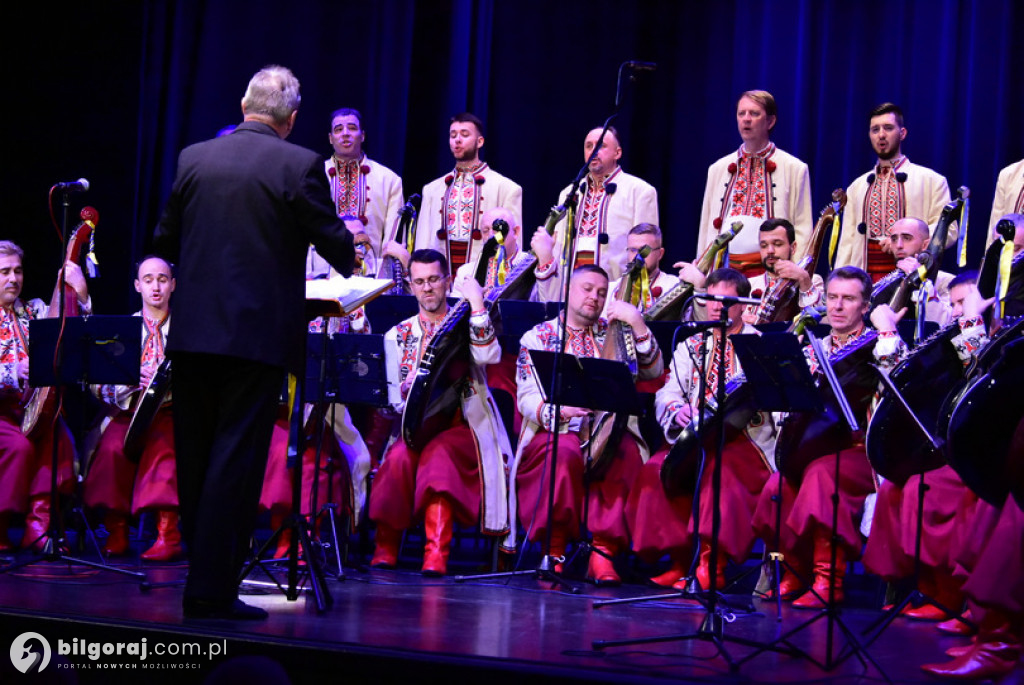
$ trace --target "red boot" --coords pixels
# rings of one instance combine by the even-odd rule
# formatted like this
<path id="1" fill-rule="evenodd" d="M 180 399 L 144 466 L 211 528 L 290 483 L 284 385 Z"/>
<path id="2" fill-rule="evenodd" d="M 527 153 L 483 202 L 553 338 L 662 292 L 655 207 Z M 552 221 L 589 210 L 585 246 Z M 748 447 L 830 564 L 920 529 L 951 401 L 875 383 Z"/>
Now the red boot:
<path id="1" fill-rule="evenodd" d="M 446 574 L 453 529 L 453 512 L 450 500 L 443 496 L 437 496 L 426 506 L 424 523 L 426 542 L 424 550 L 424 558 L 420 573 L 426 576 L 442 576 Z"/>
<path id="2" fill-rule="evenodd" d="M 50 494 L 31 496 L 29 504 L 29 512 L 26 517 L 24 534 L 22 540 L 22 546 L 31 545 L 34 550 L 41 550 L 45 543 L 44 536 L 49 529 L 51 500 Z"/>
<path id="3" fill-rule="evenodd" d="M 108 532 L 108 536 L 102 550 L 108 556 L 123 556 L 129 551 L 129 537 L 128 514 L 109 510 L 104 519 L 104 526 Z"/>
<path id="4" fill-rule="evenodd" d="M 1021 624 L 1020 617 L 1013 621 L 1007 616 L 996 611 L 988 611 L 979 629 L 979 633 L 973 649 L 947 663 L 922 665 L 922 670 L 937 677 L 953 680 L 976 681 L 999 678 L 1012 672 L 1017 665 L 1021 655 Z"/>
<path id="5" fill-rule="evenodd" d="M 567 547 L 567 535 L 564 529 L 556 526 L 552 528 L 549 556 L 556 559 L 564 559 Z M 555 561 L 552 570 L 556 573 L 560 574 L 564 572 L 564 561 Z"/>
<path id="6" fill-rule="evenodd" d="M 595 537 L 593 544 L 594 550 L 589 557 L 587 579 L 592 581 L 598 586 L 617 586 L 621 584 L 621 579 L 615 570 L 612 559 L 618 552 L 612 545 Z"/>
<path id="7" fill-rule="evenodd" d="M 696 578 L 702 591 L 710 589 L 710 579 L 711 545 L 709 541 L 702 540 L 700 546 L 700 556 L 698 568 L 696 574 Z M 727 564 L 727 555 L 719 548 L 716 563 L 716 577 L 715 590 L 721 590 L 725 588 L 726 584 L 725 572 Z"/>
<path id="8" fill-rule="evenodd" d="M 402 536 L 402 531 L 393 528 L 383 522 L 377 522 L 375 541 L 375 551 L 371 561 L 371 567 L 389 569 L 396 567 Z"/>
<path id="9" fill-rule="evenodd" d="M 183 555 L 183 550 L 181 542 L 181 537 L 178 527 L 178 515 L 176 510 L 158 510 L 157 515 L 157 539 L 151 547 L 140 555 L 143 560 L 157 562 L 166 562 L 180 559 Z"/>
<path id="10" fill-rule="evenodd" d="M 815 531 L 814 542 L 814 553 L 813 570 L 814 580 L 811 591 L 807 592 L 793 602 L 794 608 L 805 609 L 821 609 L 829 599 L 829 593 L 831 574 L 831 563 L 832 545 L 831 534 L 826 529 L 820 527 Z M 836 553 L 834 599 L 836 603 L 842 602 L 844 597 L 843 584 L 846 568 L 845 550 L 841 546 L 837 546 Z"/>
<path id="11" fill-rule="evenodd" d="M 671 566 L 667 571 L 650 579 L 651 582 L 657 585 L 665 587 L 672 587 L 676 583 L 685 578 L 689 569 L 690 561 L 683 552 L 685 550 L 672 550 L 670 553 Z"/>
<path id="12" fill-rule="evenodd" d="M 977 628 L 957 618 L 953 618 L 937 624 L 936 627 L 940 632 L 950 635 L 961 636 L 974 636 L 977 632 Z M 968 621 L 975 621 L 971 610 L 967 608 L 961 616 Z"/>
<path id="13" fill-rule="evenodd" d="M 921 571 L 922 577 L 919 583 L 919 591 L 944 607 L 957 613 L 963 606 L 964 598 L 961 589 L 962 583 L 949 574 L 930 568 L 926 568 Z M 910 607 L 902 613 L 910 619 L 929 621 L 943 621 L 950 618 L 951 614 L 930 604 L 923 604 L 919 607 Z"/>

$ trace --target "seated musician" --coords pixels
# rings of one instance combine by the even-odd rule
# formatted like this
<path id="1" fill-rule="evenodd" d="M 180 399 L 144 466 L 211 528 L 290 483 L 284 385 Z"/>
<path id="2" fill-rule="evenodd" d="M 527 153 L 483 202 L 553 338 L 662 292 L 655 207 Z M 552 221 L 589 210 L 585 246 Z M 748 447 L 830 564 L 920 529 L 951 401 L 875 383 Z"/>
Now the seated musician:
<path id="1" fill-rule="evenodd" d="M 424 519 L 426 538 L 422 571 L 426 576 L 446 574 L 454 521 L 464 525 L 479 525 L 485 534 L 496 535 L 506 533 L 508 526 L 505 462 L 512 450 L 486 387 L 484 366 L 497 362 L 501 354 L 493 326 L 484 305 L 482 287 L 471 278 L 463 278 L 458 284 L 472 308 L 469 320 L 470 371 L 458 393 L 462 403 L 451 425 L 433 437 L 419 454 L 400 439 L 390 446 L 377 473 L 370 498 L 370 519 L 377 524 L 376 547 L 371 564 L 377 567 L 392 567 L 396 564 L 403 531 L 417 519 Z M 385 335 L 389 380 L 400 387 L 400 397 L 391 404 L 396 412 L 407 411 L 406 402 L 424 352 L 447 313 L 448 265 L 444 256 L 431 248 L 413 251 L 410 263 L 410 284 L 419 306 L 418 314 L 398 324 Z"/>
<path id="2" fill-rule="evenodd" d="M 813 588 L 794 601 L 794 607 L 814 609 L 823 606 L 820 598 L 828 599 L 833 537 L 838 545 L 836 552 L 835 595 L 837 602 L 843 599 L 842 585 L 847 561 L 859 558 L 863 544 L 857 523 L 865 498 L 875 489 L 874 475 L 867 458 L 861 434 L 853 435 L 852 445 L 840 452 L 841 476 L 838 486 L 838 529 L 833 529 L 833 495 L 836 491 L 835 474 L 837 454 L 807 455 L 811 460 L 797 481 L 775 472 L 761 493 L 753 520 L 754 530 L 770 548 L 774 548 L 777 498 L 781 480 L 782 528 L 779 532 L 780 550 L 797 573 L 782 580 L 779 591 L 789 600 L 803 588 L 801 579 L 813 572 Z M 869 312 L 872 283 L 865 271 L 855 267 L 841 267 L 831 272 L 826 281 L 826 308 L 833 331 L 821 341 L 824 352 L 831 357 L 848 347 L 855 346 L 870 331 L 863 318 Z M 884 303 L 871 312 L 871 321 L 878 333 L 869 360 L 889 371 L 905 356 L 906 347 L 897 332 L 897 323 L 905 312 L 895 313 Z M 806 351 L 812 372 L 817 373 L 820 365 L 808 347 Z M 858 416 L 860 429 L 867 425 L 864 414 Z M 786 421 L 800 419 L 799 415 L 792 415 Z"/>
<path id="3" fill-rule="evenodd" d="M 510 477 L 510 511 L 514 523 L 516 514 L 530 541 L 546 541 L 549 501 L 548 481 L 552 431 L 559 430 L 550 548 L 551 556 L 562 557 L 571 539 L 578 539 L 582 523 L 591 531 L 596 552 L 590 556 L 588 576 L 600 585 L 621 583 L 610 559 L 628 549 L 629 535 L 625 516 L 626 500 L 642 464 L 648 457 L 648 448 L 640 436 L 636 417 L 630 417 L 617 453 L 600 475 L 589 483 L 587 520 L 583 522 L 585 458 L 581 446 L 589 431 L 592 412 L 586 408 L 563 406 L 555 417 L 554 404 L 543 401 L 542 385 L 547 381 L 537 377 L 528 350 L 559 351 L 563 320 L 567 330 L 566 353 L 580 357 L 601 357 L 610 322 L 601 316 L 608 292 L 608 276 L 597 265 L 583 265 L 573 271 L 565 316 L 539 324 L 522 336 L 518 370 L 518 406 L 525 420 Z M 654 379 L 662 374 L 663 362 L 659 348 L 638 309 L 627 302 L 618 301 L 608 307 L 608 318 L 629 325 L 635 338 L 639 379 Z M 515 546 L 514 533 L 504 544 L 510 548 Z"/>
<path id="4" fill-rule="evenodd" d="M 722 457 L 721 524 L 717 560 L 717 590 L 725 586 L 725 572 L 728 559 L 743 564 L 756 539 L 749 524 L 760 492 L 774 469 L 773 456 L 776 429 L 770 415 L 762 412 L 754 415 L 744 430 L 725 443 Z M 690 558 L 689 550 L 694 528 L 691 518 L 692 493 L 668 498 L 659 477 L 668 451 L 667 447 L 645 463 L 637 484 L 631 493 L 627 507 L 634 548 L 640 558 L 652 562 L 669 553 L 672 565 L 667 572 L 652 579 L 657 584 L 684 589 Z M 674 354 L 668 379 L 656 398 L 656 411 L 669 445 L 675 444 L 698 410 L 702 355 L 706 379 L 706 399 L 714 403 L 717 391 L 718 364 L 722 334 L 717 328 L 712 335 L 698 334 L 680 343 Z M 699 504 L 700 562 L 696 576 L 702 589 L 709 589 L 710 579 L 712 517 L 714 512 L 711 475 L 715 456 L 710 452 L 700 481 Z M 738 270 L 723 268 L 712 272 L 706 281 L 709 294 L 747 297 L 751 283 Z M 736 304 L 729 308 L 729 325 L 725 337 L 726 377 L 730 379 L 743 373 L 729 336 L 736 334 L 757 334 L 756 330 L 740 318 L 745 305 Z M 723 303 L 708 300 L 706 309 L 714 321 L 720 317 Z"/>
<path id="5" fill-rule="evenodd" d="M 896 268 L 908 275 L 922 266 L 916 258 L 918 254 L 927 250 L 930 240 L 930 229 L 925 222 L 917 218 L 907 217 L 897 221 L 886 231 L 886 239 L 883 243 L 883 250 L 890 252 L 896 260 Z M 934 292 L 929 295 L 925 308 L 926 320 L 936 322 L 942 327 L 951 321 L 949 299 L 949 286 L 954 274 L 939 270 L 935 278 Z"/>
<path id="6" fill-rule="evenodd" d="M 39 427 L 31 440 L 22 433 L 23 399 L 28 388 L 29 362 L 29 321 L 54 315 L 58 309 L 55 298 L 49 308 L 40 298 L 26 302 L 19 298 L 23 285 L 23 250 L 12 241 L 0 241 L 0 550 L 15 548 L 8 535 L 13 515 L 27 511 L 22 545 L 42 546 L 42 536 L 48 531 L 50 518 L 53 433 L 48 425 Z M 68 494 L 72 486 L 73 447 L 71 436 L 61 418 L 58 423 L 59 458 L 57 479 L 59 493 Z M 81 313 L 92 311 L 85 277 L 77 264 L 70 260 L 64 264 L 66 284 L 74 290 Z"/>
<path id="7" fill-rule="evenodd" d="M 172 267 L 162 258 L 150 256 L 138 263 L 135 290 L 141 294 L 142 310 L 134 315 L 141 318 L 143 329 L 139 386 L 100 385 L 93 390 L 109 409 L 84 485 L 84 502 L 89 507 L 107 509 L 104 524 L 109 534 L 103 551 L 111 555 L 123 555 L 129 550 L 128 529 L 130 516 L 145 512 L 155 512 L 157 517 L 157 538 L 153 545 L 139 556 L 146 561 L 169 561 L 180 557 L 183 552 L 178 524 L 178 498 L 172 415 L 169 393 L 145 433 L 145 444 L 138 462 L 129 461 L 124 454 L 125 437 L 142 396 L 164 359 L 164 346 L 170 324 L 170 299 L 175 287 Z"/>
<path id="8" fill-rule="evenodd" d="M 964 524 L 962 518 L 974 508 L 977 498 L 965 485 L 951 466 L 945 465 L 925 473 L 924 479 L 927 488 L 921 525 L 922 529 L 918 591 L 947 609 L 958 613 L 963 604 L 962 579 L 954 577 L 956 548 L 950 542 L 955 530 Z M 865 568 L 890 582 L 910 576 L 914 570 L 919 491 L 922 479 L 921 475 L 912 475 L 902 487 L 890 481 L 881 479 L 864 556 Z M 976 286 L 977 272 L 964 272 L 948 282 L 953 314 L 960 332 L 949 341 L 966 367 L 988 340 L 981 314 L 992 304 L 992 300 L 983 300 Z M 912 619 L 941 621 L 950 617 L 944 610 L 927 603 L 919 607 L 907 606 L 902 614 Z"/>
<path id="9" fill-rule="evenodd" d="M 800 309 L 822 305 L 824 298 L 823 280 L 819 274 L 809 274 L 792 260 L 797 252 L 796 232 L 791 222 L 785 219 L 768 219 L 759 227 L 759 245 L 760 259 L 765 271 L 761 274 L 750 278 L 751 297 L 766 299 L 781 279 L 796 281 L 799 286 L 799 295 L 798 304 Z M 743 319 L 746 323 L 756 324 L 758 316 L 757 306 L 748 306 L 744 312 Z"/>

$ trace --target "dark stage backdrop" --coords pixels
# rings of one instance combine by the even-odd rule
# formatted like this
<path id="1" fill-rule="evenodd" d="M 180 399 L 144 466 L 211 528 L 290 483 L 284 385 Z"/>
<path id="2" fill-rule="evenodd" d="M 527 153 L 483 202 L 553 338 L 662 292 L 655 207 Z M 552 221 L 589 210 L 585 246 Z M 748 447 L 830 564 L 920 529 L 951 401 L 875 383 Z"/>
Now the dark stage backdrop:
<path id="1" fill-rule="evenodd" d="M 14 211 L 2 233 L 28 247 L 29 295 L 48 293 L 58 261 L 56 237 L 47 217 L 46 190 L 53 182 L 87 176 L 95 189 L 72 198 L 75 213 L 85 201 L 101 211 L 97 242 L 103 274 L 93 287 L 99 311 L 127 312 L 139 305 L 130 287 L 131 262 L 143 253 L 172 182 L 178 150 L 240 120 L 240 100 L 250 74 L 269 63 L 287 64 L 302 81 L 303 103 L 292 141 L 328 154 L 329 112 L 340 106 L 358 107 L 364 115 L 368 154 L 402 174 L 407 194 L 451 168 L 446 122 L 464 108 L 477 112 L 488 123 L 484 159 L 524 186 L 524 224 L 529 234 L 582 164 L 583 135 L 612 112 L 618 64 L 631 59 L 657 62 L 659 70 L 622 84 L 622 106 L 617 122 L 624 150 L 623 167 L 657 186 L 669 260 L 692 259 L 707 165 L 740 145 L 734 115 L 738 92 L 757 87 L 774 92 L 780 109 L 773 141 L 810 164 L 816 212 L 835 187 L 845 186 L 874 162 L 867 136 L 867 111 L 887 99 L 904 106 L 909 133 L 903 149 L 913 161 L 942 171 L 953 187 L 966 183 L 972 190 L 971 260 L 980 258 L 997 171 L 1024 155 L 1021 37 L 1024 33 L 1024 7 L 1015 0 L 964 1 L 942 0 L 641 2 L 509 0 L 270 2 L 264 0 L 193 2 L 107 0 L 35 9 L 7 29 L 28 39 L 28 47 L 5 47 L 14 75 L 7 103 L 8 143 L 3 186 Z"/>

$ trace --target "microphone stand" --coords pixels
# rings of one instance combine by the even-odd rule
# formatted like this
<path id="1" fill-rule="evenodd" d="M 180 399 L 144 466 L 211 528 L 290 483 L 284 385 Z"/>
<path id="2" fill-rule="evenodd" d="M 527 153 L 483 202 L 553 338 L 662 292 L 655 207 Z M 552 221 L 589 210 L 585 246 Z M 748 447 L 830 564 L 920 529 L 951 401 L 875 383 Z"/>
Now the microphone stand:
<path id="1" fill-rule="evenodd" d="M 538 579 L 547 580 L 569 589 L 572 594 L 579 594 L 581 588 L 564 580 L 555 569 L 556 565 L 565 561 L 565 557 L 555 558 L 551 555 L 552 531 L 559 438 L 560 433 L 558 424 L 561 408 L 560 390 L 562 383 L 562 361 L 567 345 L 567 314 L 571 275 L 575 259 L 575 211 L 578 201 L 577 194 L 583 180 L 589 172 L 590 165 L 597 157 L 612 122 L 619 114 L 622 76 L 629 63 L 625 62 L 620 65 L 617 75 L 615 103 L 612 114 L 606 119 L 601 133 L 593 150 L 577 174 L 563 203 L 551 211 L 565 216 L 565 227 L 560 272 L 562 291 L 560 300 L 561 316 L 558 350 L 550 383 L 548 396 L 554 399 L 552 415 L 554 422 L 554 430 L 549 432 L 549 469 L 547 526 L 544 547 L 544 554 L 537 569 L 475 576 L 477 579 L 529 574 L 535 574 Z M 466 579 L 457 576 L 456 581 Z"/>
<path id="2" fill-rule="evenodd" d="M 64 384 L 60 372 L 63 364 L 64 348 L 63 335 L 58 338 L 55 351 L 54 368 L 57 376 L 54 391 L 55 414 L 51 428 L 50 516 L 47 531 L 34 541 L 23 540 L 22 547 L 34 546 L 41 540 L 45 540 L 36 557 L 13 563 L 0 569 L 0 575 L 41 562 L 64 562 L 104 570 L 139 579 L 143 590 L 149 590 L 146 574 L 70 556 L 66 552 L 66 530 L 61 516 L 58 480 L 61 423 L 60 418 L 64 394 Z M 69 194 L 73 190 L 64 184 L 62 188 L 62 267 L 59 271 L 57 288 L 59 328 L 62 332 L 67 318 L 65 309 L 66 269 L 63 265 L 67 258 L 63 251 L 69 240 L 68 214 L 69 210 Z M 99 551 L 91 531 L 86 523 L 88 534 Z"/>

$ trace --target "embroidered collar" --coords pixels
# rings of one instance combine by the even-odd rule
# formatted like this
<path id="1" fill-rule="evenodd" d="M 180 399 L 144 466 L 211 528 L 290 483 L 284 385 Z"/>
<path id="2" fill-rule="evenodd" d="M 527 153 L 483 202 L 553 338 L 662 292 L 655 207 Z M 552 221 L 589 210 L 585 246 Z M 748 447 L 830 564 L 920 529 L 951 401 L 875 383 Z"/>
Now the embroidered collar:
<path id="1" fill-rule="evenodd" d="M 748 152 L 743 144 L 739 147 L 738 154 L 738 158 L 749 157 L 757 157 L 762 159 L 766 159 L 772 155 L 776 149 L 775 143 L 770 142 L 763 148 L 755 152 Z"/>
<path id="2" fill-rule="evenodd" d="M 467 166 L 456 164 L 454 172 L 456 174 L 475 174 L 483 169 L 487 164 L 483 162 L 477 162 L 475 165 Z"/>
<path id="3" fill-rule="evenodd" d="M 894 160 L 879 160 L 876 165 L 876 173 L 881 175 L 883 169 L 890 169 L 893 171 L 898 171 L 904 164 L 907 160 L 906 156 L 902 154 Z"/>

